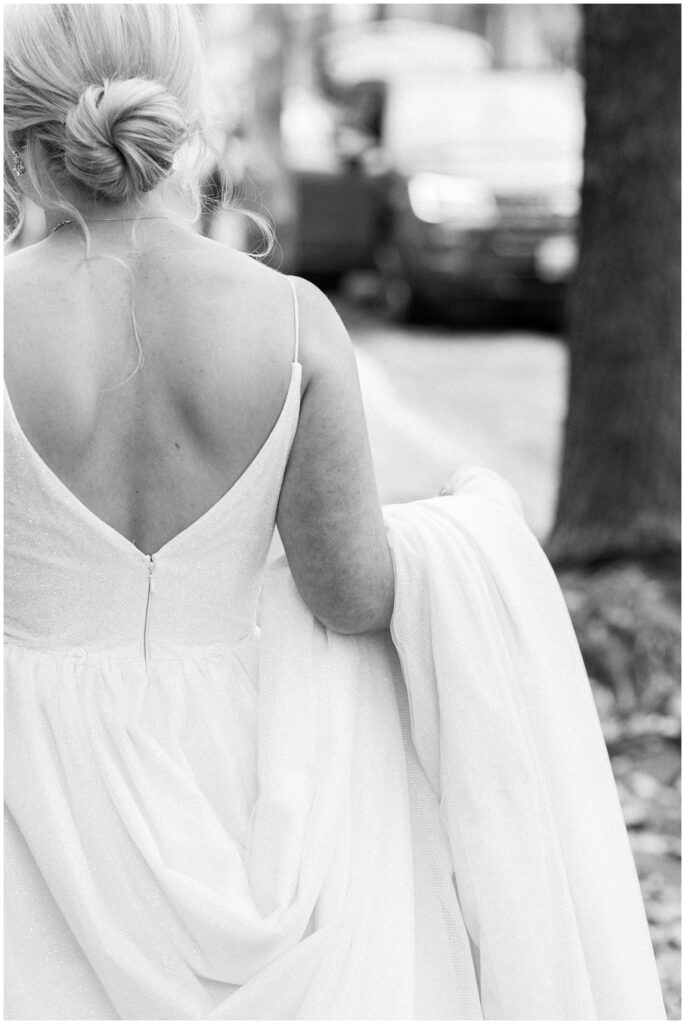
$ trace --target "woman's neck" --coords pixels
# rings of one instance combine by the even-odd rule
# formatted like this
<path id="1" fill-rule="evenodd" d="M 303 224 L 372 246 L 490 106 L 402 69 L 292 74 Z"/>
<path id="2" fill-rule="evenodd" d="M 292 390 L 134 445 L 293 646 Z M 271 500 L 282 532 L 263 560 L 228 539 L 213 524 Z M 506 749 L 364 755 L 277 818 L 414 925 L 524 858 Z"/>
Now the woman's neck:
<path id="1" fill-rule="evenodd" d="M 113 204 L 84 201 L 72 204 L 88 227 L 102 225 L 103 230 L 112 230 L 115 224 L 130 224 L 140 220 L 164 219 L 168 217 L 170 212 L 160 201 L 160 196 L 145 197 L 132 203 Z M 61 225 L 67 222 L 78 223 L 78 219 L 69 208 L 57 208 L 45 211 L 46 223 L 49 231 L 53 232 Z"/>

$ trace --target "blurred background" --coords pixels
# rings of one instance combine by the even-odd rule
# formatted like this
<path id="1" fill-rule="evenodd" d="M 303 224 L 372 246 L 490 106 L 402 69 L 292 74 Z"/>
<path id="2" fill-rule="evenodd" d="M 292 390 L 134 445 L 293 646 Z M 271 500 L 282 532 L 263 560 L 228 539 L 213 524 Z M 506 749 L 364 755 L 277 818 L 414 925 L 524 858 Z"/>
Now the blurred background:
<path id="1" fill-rule="evenodd" d="M 217 241 L 257 253 L 264 235 L 244 209 L 270 218 L 277 241 L 266 262 L 319 284 L 337 307 L 355 344 L 381 498 L 386 503 L 434 495 L 460 463 L 484 465 L 504 475 L 520 493 L 528 520 L 558 572 L 590 675 L 643 889 L 669 1016 L 680 1019 L 680 6 L 676 4 L 215 4 L 195 5 L 205 35 L 213 155 L 202 182 L 207 207 L 196 228 Z M 18 244 L 41 236 L 41 216 L 35 210 Z M 223 209 L 216 199 L 223 179 L 234 191 L 233 209 Z"/>

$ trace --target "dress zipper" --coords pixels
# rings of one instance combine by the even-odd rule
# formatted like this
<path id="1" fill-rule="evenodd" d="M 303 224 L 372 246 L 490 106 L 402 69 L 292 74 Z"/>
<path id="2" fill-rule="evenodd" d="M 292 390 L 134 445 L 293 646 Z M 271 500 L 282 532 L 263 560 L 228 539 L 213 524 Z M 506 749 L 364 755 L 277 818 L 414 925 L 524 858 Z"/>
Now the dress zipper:
<path id="1" fill-rule="evenodd" d="M 153 578 L 154 566 L 154 556 L 150 555 L 148 558 L 148 586 L 145 613 L 144 622 L 143 649 L 144 659 L 146 671 L 148 670 L 148 658 L 149 654 L 148 647 L 148 633 L 149 613 L 151 600 L 151 596 L 154 591 L 154 582 Z"/>

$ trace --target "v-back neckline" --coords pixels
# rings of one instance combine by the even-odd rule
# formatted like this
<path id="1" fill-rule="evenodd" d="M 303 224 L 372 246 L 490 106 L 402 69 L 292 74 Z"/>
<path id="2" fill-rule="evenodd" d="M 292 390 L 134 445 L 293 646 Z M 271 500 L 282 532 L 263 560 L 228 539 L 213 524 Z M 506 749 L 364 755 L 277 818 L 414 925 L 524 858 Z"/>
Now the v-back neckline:
<path id="1" fill-rule="evenodd" d="M 106 537 L 147 563 L 167 553 L 169 549 L 195 532 L 225 504 L 243 484 L 253 468 L 263 457 L 285 416 L 293 394 L 300 390 L 301 364 L 296 359 L 292 364 L 290 382 L 283 405 L 277 419 L 257 453 L 230 487 L 198 517 L 186 526 L 153 552 L 147 553 L 139 548 L 122 533 L 88 507 L 61 479 L 40 454 L 28 438 L 18 419 L 5 380 L 4 385 L 5 404 L 20 442 L 29 453 L 34 463 L 63 501 L 85 520 L 95 527 Z"/>

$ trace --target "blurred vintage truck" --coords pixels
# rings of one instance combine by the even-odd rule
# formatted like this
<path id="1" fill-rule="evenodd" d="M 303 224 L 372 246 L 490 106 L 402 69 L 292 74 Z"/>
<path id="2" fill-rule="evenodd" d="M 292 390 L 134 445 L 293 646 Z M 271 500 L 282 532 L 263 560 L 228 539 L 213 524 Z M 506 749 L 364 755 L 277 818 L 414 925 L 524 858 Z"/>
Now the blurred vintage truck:
<path id="1" fill-rule="evenodd" d="M 555 320 L 562 307 L 566 285 L 574 268 L 584 126 L 581 78 L 574 71 L 492 69 L 488 44 L 478 37 L 441 26 L 382 23 L 322 42 L 325 96 L 292 96 L 286 101 L 283 119 L 284 153 L 290 171 L 294 210 L 288 270 L 323 284 L 332 284 L 351 270 L 377 269 L 384 299 L 392 314 L 402 319 L 427 311 L 459 314 L 483 307 L 532 305 Z"/>

